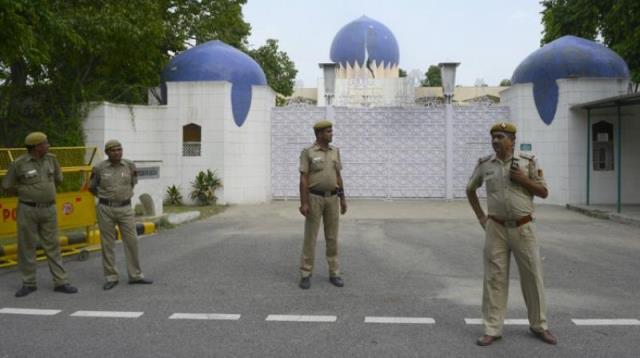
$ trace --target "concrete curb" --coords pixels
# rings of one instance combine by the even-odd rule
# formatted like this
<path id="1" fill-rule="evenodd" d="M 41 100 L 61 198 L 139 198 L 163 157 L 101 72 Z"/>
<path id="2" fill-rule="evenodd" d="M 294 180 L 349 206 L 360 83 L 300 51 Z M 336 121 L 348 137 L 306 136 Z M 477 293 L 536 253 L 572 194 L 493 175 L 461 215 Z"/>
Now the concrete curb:
<path id="1" fill-rule="evenodd" d="M 571 204 L 566 204 L 566 208 L 570 210 L 574 211 L 593 217 L 601 219 L 610 220 L 614 222 L 640 227 L 640 219 L 638 218 L 627 215 L 620 213 L 611 212 L 590 208 L 586 206 Z"/>

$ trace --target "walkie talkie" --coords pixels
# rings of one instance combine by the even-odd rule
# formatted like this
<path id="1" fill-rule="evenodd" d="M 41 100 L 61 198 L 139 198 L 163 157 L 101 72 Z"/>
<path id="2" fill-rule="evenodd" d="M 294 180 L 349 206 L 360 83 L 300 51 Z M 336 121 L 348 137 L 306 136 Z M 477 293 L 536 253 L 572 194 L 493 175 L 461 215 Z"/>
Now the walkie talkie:
<path id="1" fill-rule="evenodd" d="M 510 170 L 520 170 L 518 163 L 518 158 L 513 157 L 511 161 Z M 513 180 L 510 176 L 510 180 L 513 181 Z"/>

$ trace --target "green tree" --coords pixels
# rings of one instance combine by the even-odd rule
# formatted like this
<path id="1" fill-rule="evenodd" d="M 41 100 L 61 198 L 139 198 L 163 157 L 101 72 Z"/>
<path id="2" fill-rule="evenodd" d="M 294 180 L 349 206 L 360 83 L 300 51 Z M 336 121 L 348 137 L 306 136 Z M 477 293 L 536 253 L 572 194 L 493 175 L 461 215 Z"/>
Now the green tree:
<path id="1" fill-rule="evenodd" d="M 284 98 L 289 96 L 293 93 L 297 71 L 295 64 L 291 61 L 286 52 L 280 50 L 278 44 L 278 40 L 272 39 L 268 39 L 264 45 L 256 49 L 246 51 L 262 68 L 265 74 L 268 83 L 271 88 L 281 96 L 277 96 L 277 103 L 281 106 L 284 102 Z"/>
<path id="2" fill-rule="evenodd" d="M 26 133 L 37 129 L 46 131 L 54 145 L 77 145 L 83 143 L 81 122 L 90 107 L 85 104 L 95 101 L 109 101 L 125 103 L 145 103 L 148 88 L 159 84 L 161 71 L 172 54 L 186 49 L 191 43 L 217 39 L 241 48 L 246 44 L 246 39 L 250 32 L 250 25 L 243 21 L 241 7 L 247 0 L 105 0 L 101 1 L 83 0 L 14 0 L 0 2 L 0 26 L 4 34 L 0 37 L 0 146 L 21 146 Z"/>
<path id="3" fill-rule="evenodd" d="M 633 82 L 640 83 L 640 2 L 636 0 L 602 0 L 598 1 L 586 0 L 546 0 L 541 2 L 544 8 L 542 12 L 542 23 L 544 27 L 541 43 L 543 45 L 565 35 L 573 35 L 593 40 L 600 40 L 607 46 L 624 58 L 630 69 Z"/>
<path id="4" fill-rule="evenodd" d="M 509 79 L 503 79 L 499 84 L 499 86 L 506 87 L 511 86 L 511 80 Z"/>
<path id="5" fill-rule="evenodd" d="M 422 86 L 425 87 L 437 87 L 442 86 L 441 71 L 439 67 L 435 65 L 431 65 L 425 74 L 425 78 L 422 82 Z"/>

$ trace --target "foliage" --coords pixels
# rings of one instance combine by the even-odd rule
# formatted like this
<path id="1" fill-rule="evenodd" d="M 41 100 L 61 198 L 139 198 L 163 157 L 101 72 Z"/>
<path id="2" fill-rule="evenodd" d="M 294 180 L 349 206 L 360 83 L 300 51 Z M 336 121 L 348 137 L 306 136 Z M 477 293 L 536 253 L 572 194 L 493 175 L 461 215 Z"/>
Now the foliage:
<path id="1" fill-rule="evenodd" d="M 401 68 L 399 68 L 399 72 L 398 74 L 400 78 L 407 77 L 407 72 Z"/>
<path id="2" fill-rule="evenodd" d="M 431 65 L 425 74 L 425 78 L 422 82 L 422 86 L 425 87 L 438 87 L 442 86 L 441 71 L 439 67 L 435 65 Z"/>
<path id="3" fill-rule="evenodd" d="M 640 82 L 640 2 L 636 0 L 602 0 L 598 1 L 586 0 L 545 0 L 540 2 L 544 8 L 542 12 L 542 23 L 544 27 L 541 46 L 565 35 L 573 35 L 593 40 L 600 41 L 617 53 L 627 62 L 631 72 L 632 80 L 636 83 Z"/>
<path id="4" fill-rule="evenodd" d="M 215 195 L 215 191 L 223 186 L 222 179 L 217 176 L 216 171 L 207 170 L 206 172 L 200 171 L 196 176 L 195 181 L 191 182 L 192 190 L 190 194 L 190 198 L 203 205 L 208 205 L 215 204 L 217 198 Z"/>
<path id="5" fill-rule="evenodd" d="M 262 67 L 269 85 L 272 89 L 283 97 L 278 102 L 279 105 L 283 105 L 285 101 L 283 98 L 288 97 L 293 93 L 297 70 L 294 63 L 290 60 L 287 54 L 279 49 L 278 40 L 272 39 L 268 39 L 265 45 L 255 49 L 245 51 Z"/>
<path id="6" fill-rule="evenodd" d="M 172 186 L 167 187 L 165 199 L 165 203 L 167 204 L 174 205 L 183 205 L 182 198 L 179 187 L 175 185 L 170 185 Z"/>
<path id="7" fill-rule="evenodd" d="M 247 0 L 139 0 L 135 1 L 115 0 L 92 1 L 88 0 L 14 0 L 0 2 L 0 27 L 3 33 L 0 37 L 0 146 L 13 147 L 22 145 L 22 140 L 27 133 L 34 130 L 46 131 L 53 146 L 79 145 L 84 143 L 81 122 L 91 108 L 86 103 L 101 101 L 129 103 L 146 103 L 147 88 L 159 85 L 161 71 L 172 54 L 186 49 L 189 43 L 218 39 L 237 47 L 243 47 L 250 32 L 250 25 L 243 21 L 241 7 Z"/>
<path id="8" fill-rule="evenodd" d="M 506 87 L 511 86 L 511 80 L 509 79 L 503 79 L 499 84 L 499 86 Z"/>

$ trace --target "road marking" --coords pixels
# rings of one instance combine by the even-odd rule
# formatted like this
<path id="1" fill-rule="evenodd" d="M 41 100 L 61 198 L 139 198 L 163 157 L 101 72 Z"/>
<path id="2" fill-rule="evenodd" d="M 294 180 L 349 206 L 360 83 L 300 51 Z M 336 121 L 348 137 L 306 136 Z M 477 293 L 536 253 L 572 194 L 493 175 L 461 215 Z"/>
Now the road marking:
<path id="1" fill-rule="evenodd" d="M 273 321 L 294 322 L 336 322 L 337 316 L 310 315 L 309 315 L 268 315 L 265 321 Z"/>
<path id="2" fill-rule="evenodd" d="M 206 313 L 174 313 L 168 318 L 171 319 L 196 320 L 239 320 L 241 316 L 240 314 L 228 314 Z"/>
<path id="3" fill-rule="evenodd" d="M 504 321 L 504 325 L 529 325 L 529 323 L 528 319 L 505 319 Z M 464 320 L 467 325 L 482 325 L 484 321 L 480 318 L 465 318 Z"/>
<path id="4" fill-rule="evenodd" d="M 55 315 L 61 312 L 61 310 L 41 309 L 32 309 L 12 308 L 0 308 L 0 314 L 10 314 L 33 315 L 39 315 L 50 316 Z"/>
<path id="5" fill-rule="evenodd" d="M 572 322 L 576 325 L 598 325 L 596 326 L 605 325 L 640 325 L 640 320 L 636 319 L 572 319 Z"/>
<path id="6" fill-rule="evenodd" d="M 137 318 L 143 315 L 144 312 L 135 312 L 113 311 L 77 311 L 70 315 L 76 317 L 88 317 L 111 318 Z"/>
<path id="7" fill-rule="evenodd" d="M 364 323 L 382 323 L 403 324 L 435 324 L 435 320 L 433 318 L 425 317 L 380 317 L 373 316 L 369 317 L 365 317 Z"/>

